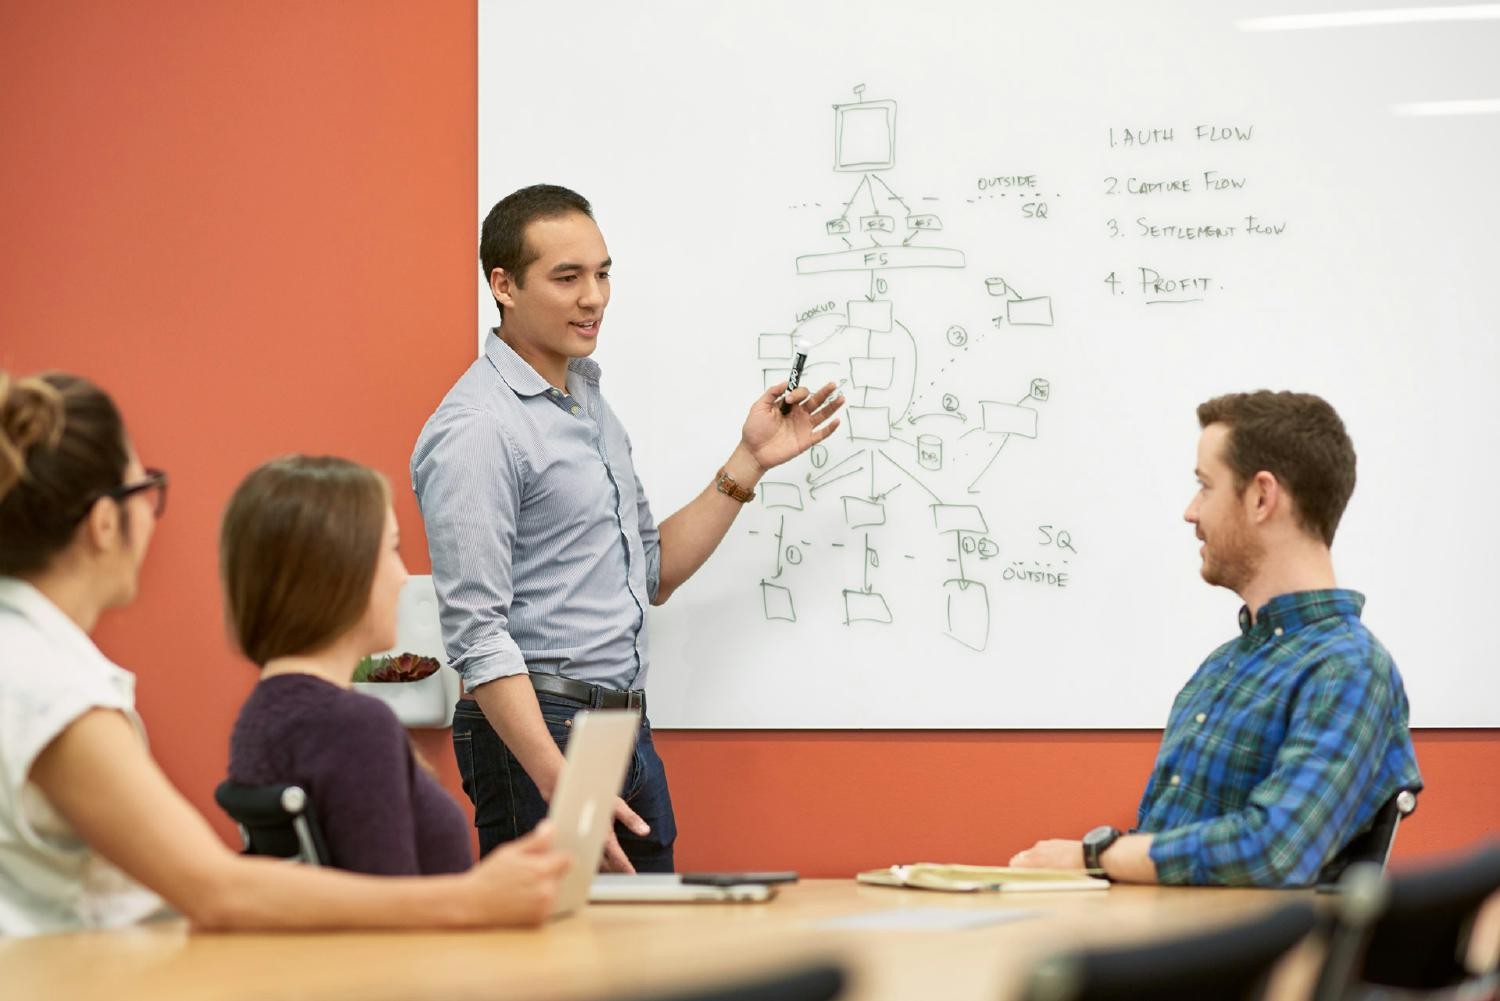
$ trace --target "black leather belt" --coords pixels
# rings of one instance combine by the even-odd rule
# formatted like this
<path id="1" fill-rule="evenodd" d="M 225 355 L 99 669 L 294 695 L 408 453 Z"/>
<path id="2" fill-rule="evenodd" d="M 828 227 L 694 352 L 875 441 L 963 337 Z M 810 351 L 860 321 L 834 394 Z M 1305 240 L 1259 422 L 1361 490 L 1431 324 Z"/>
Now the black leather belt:
<path id="1" fill-rule="evenodd" d="M 554 675 L 531 672 L 529 676 L 535 691 L 576 702 L 588 707 L 609 708 L 636 708 L 644 710 L 645 694 L 642 690 L 622 691 Z"/>

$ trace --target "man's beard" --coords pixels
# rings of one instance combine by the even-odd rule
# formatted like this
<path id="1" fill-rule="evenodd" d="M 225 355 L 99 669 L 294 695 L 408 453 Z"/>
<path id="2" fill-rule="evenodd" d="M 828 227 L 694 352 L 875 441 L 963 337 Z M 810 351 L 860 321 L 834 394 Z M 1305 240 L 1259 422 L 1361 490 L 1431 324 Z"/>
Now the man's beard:
<path id="1" fill-rule="evenodd" d="M 1207 583 L 1241 593 L 1259 572 L 1264 558 L 1264 548 L 1256 542 L 1245 520 L 1241 519 L 1231 527 L 1221 527 L 1215 534 L 1215 538 L 1208 542 L 1201 573 Z"/>

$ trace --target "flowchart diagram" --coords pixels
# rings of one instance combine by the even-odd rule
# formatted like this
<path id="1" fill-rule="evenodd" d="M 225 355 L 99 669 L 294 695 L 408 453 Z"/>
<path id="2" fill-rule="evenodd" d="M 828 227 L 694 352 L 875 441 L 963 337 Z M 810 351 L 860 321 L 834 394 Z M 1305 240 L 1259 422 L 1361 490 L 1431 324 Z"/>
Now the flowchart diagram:
<path id="1" fill-rule="evenodd" d="M 857 554 L 858 571 L 841 584 L 837 602 L 844 623 L 890 624 L 908 616 L 930 621 L 946 635 L 969 650 L 984 651 L 990 640 L 993 596 L 980 566 L 1001 553 L 983 509 L 1006 448 L 1015 440 L 1036 441 L 1052 386 L 1044 377 L 974 373 L 968 364 L 972 342 L 967 325 L 902 322 L 914 306 L 925 317 L 951 306 L 902 299 L 895 288 L 903 274 L 920 269 L 968 270 L 968 256 L 962 248 L 943 245 L 944 220 L 937 211 L 918 210 L 883 177 L 896 167 L 896 101 L 866 100 L 860 86 L 852 103 L 834 105 L 834 172 L 857 177 L 839 215 L 824 222 L 824 248 L 794 258 L 798 276 L 850 275 L 850 291 L 807 312 L 793 330 L 758 334 L 755 353 L 766 386 L 785 380 L 795 355 L 806 354 L 804 385 L 835 381 L 847 397 L 843 429 L 759 485 L 760 503 L 766 517 L 750 532 L 774 541 L 775 554 L 759 584 L 761 607 L 766 620 L 796 622 L 805 597 L 791 578 L 817 545 L 843 557 Z M 1051 296 L 1024 294 L 1002 276 L 983 278 L 985 293 L 999 300 L 988 327 L 1049 327 L 1055 322 Z M 944 561 L 939 591 L 896 601 L 889 585 L 925 556 Z M 890 540 L 897 507 L 906 519 L 898 544 Z M 831 523 L 839 538 L 814 541 L 804 534 L 828 533 Z"/>

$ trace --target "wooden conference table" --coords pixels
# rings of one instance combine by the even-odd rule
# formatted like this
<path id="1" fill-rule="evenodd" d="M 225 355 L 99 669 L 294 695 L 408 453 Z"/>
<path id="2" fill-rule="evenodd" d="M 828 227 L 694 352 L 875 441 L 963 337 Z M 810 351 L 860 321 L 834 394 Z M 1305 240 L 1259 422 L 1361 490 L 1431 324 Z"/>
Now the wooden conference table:
<path id="1" fill-rule="evenodd" d="M 540 929 L 523 931 L 288 934 L 190 934 L 181 920 L 121 931 L 0 940 L 0 995 L 9 1001 L 44 999 L 341 999 L 450 998 L 571 999 L 687 989 L 818 958 L 840 959 L 852 975 L 849 999 L 967 999 L 993 1001 L 1015 996 L 1028 970 L 1043 956 L 1068 945 L 1140 942 L 1243 918 L 1306 892 L 1203 888 L 1114 887 L 1102 892 L 963 895 L 860 886 L 851 880 L 812 880 L 783 888 L 777 900 L 761 904 L 596 905 Z M 1026 917 L 964 930 L 867 929 L 824 927 L 829 921 L 895 908 L 942 909 L 925 915 L 942 921 L 964 911 L 1021 910 Z M 1293 959 L 1277 978 L 1278 996 L 1296 996 L 1307 966 Z"/>

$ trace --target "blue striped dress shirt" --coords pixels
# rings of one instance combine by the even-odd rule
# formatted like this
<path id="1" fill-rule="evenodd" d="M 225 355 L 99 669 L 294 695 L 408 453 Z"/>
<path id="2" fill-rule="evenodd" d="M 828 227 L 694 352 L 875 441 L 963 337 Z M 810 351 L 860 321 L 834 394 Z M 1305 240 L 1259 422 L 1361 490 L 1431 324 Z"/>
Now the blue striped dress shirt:
<path id="1" fill-rule="evenodd" d="M 645 631 L 646 609 L 659 586 L 660 537 L 633 465 L 629 437 L 599 391 L 599 366 L 588 358 L 570 361 L 565 392 L 555 389 L 499 338 L 497 329 L 487 338 L 485 351 L 455 384 L 422 429 L 411 459 L 412 484 L 424 519 L 447 654 L 470 691 L 488 681 L 529 671 L 554 674 L 622 690 L 644 686 L 648 664 Z"/>

